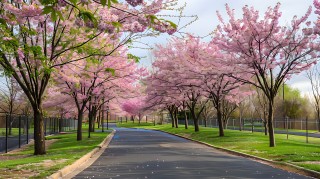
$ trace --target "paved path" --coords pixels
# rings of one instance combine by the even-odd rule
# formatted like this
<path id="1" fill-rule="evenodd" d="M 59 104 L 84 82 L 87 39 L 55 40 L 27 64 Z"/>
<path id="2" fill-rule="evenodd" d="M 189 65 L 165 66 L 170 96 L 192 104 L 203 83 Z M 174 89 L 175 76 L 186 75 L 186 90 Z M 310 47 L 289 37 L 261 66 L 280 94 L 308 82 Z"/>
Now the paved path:
<path id="1" fill-rule="evenodd" d="M 156 131 L 137 129 L 128 129 L 116 128 L 117 131 L 107 150 L 90 166 L 76 176 L 74 178 L 110 178 L 114 179 L 118 178 L 137 179 L 151 178 L 164 179 L 187 179 L 230 178 L 234 178 L 238 179 L 247 178 L 264 179 L 279 178 L 308 178 L 306 177 L 291 173 L 245 158 L 231 155 L 224 153 L 206 146 L 164 133 Z"/>

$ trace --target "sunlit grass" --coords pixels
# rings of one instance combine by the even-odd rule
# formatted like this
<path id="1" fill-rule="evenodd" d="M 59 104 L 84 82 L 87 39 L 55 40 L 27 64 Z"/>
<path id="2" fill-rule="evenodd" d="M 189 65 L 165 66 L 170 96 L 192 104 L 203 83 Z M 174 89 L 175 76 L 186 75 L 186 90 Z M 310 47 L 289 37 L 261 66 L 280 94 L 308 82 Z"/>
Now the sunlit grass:
<path id="1" fill-rule="evenodd" d="M 38 175 L 32 178 L 44 178 L 48 176 L 67 165 L 72 163 L 99 145 L 103 140 L 110 132 L 101 133 L 101 132 L 91 132 L 91 138 L 88 138 L 87 127 L 84 127 L 83 134 L 83 141 L 76 141 L 76 133 L 72 133 L 56 135 L 46 137 L 46 142 L 50 143 L 50 140 L 56 140 L 49 146 L 46 155 L 34 156 L 33 153 L 33 145 L 32 145 L 21 151 L 16 153 L 8 154 L 3 154 L 3 156 L 8 156 L 13 157 L 9 160 L 5 160 L 0 163 L 0 169 L 11 170 L 25 170 L 32 171 Z M 0 171 L 0 178 L 8 178 L 8 176 L 2 176 L 3 172 Z"/>

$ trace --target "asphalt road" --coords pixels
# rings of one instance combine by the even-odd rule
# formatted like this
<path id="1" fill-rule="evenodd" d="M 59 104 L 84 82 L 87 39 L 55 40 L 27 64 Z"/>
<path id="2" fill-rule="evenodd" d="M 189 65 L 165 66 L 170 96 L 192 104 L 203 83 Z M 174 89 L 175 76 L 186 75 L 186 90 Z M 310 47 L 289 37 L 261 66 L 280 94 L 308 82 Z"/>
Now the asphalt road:
<path id="1" fill-rule="evenodd" d="M 17 136 L 11 136 L 9 137 L 8 138 L 8 151 L 15 149 L 19 147 L 19 137 Z M 0 153 L 4 153 L 6 149 L 6 140 L 5 136 L 0 136 Z M 27 136 L 25 135 L 21 135 L 21 146 L 25 144 L 27 144 Z M 29 134 L 29 141 L 31 137 L 32 138 L 33 138 L 33 134 Z"/>
<path id="2" fill-rule="evenodd" d="M 258 179 L 263 178 L 267 179 L 274 178 L 308 178 L 303 176 L 278 169 L 272 167 L 246 158 L 235 156 L 225 153 L 197 143 L 161 132 L 148 130 L 136 129 L 128 129 L 116 128 L 117 131 L 109 146 L 97 160 L 90 166 L 76 176 L 74 178 L 115 178 L 142 179 L 146 178 L 169 179 L 192 179 L 197 178 L 201 179 L 214 178 L 253 178 Z"/>

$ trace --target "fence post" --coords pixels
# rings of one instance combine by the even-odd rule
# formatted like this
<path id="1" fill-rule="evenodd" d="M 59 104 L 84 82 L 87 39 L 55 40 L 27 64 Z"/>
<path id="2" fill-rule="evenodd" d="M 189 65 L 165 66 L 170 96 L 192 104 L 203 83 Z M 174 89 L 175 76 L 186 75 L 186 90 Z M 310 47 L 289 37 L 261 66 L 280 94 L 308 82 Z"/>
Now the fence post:
<path id="1" fill-rule="evenodd" d="M 19 114 L 19 148 L 21 148 L 21 117 Z"/>
<path id="2" fill-rule="evenodd" d="M 285 123 L 286 121 L 286 128 L 287 138 L 287 140 L 289 135 L 288 132 L 288 124 L 289 118 L 288 117 L 284 118 L 286 119 Z"/>
<path id="3" fill-rule="evenodd" d="M 308 143 L 308 117 L 306 117 L 306 122 L 305 120 L 306 124 L 306 143 Z"/>
<path id="4" fill-rule="evenodd" d="M 235 131 L 234 119 L 233 120 L 233 128 Z"/>
<path id="5" fill-rule="evenodd" d="M 28 116 L 26 116 L 26 124 L 27 128 L 26 126 L 27 130 L 27 145 L 29 142 L 29 123 Z"/>
<path id="6" fill-rule="evenodd" d="M 8 151 L 8 114 L 6 114 L 6 137 L 5 150 L 6 154 Z"/>

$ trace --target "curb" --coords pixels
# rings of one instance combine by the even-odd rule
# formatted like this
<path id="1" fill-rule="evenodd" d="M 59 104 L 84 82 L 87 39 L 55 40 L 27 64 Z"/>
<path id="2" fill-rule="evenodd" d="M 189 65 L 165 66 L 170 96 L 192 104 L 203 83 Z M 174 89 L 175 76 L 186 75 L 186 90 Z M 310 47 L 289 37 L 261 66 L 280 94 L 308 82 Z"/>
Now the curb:
<path id="1" fill-rule="evenodd" d="M 289 169 L 289 171 L 296 173 L 301 174 L 312 177 L 316 178 L 320 178 L 320 172 L 319 172 L 301 167 L 290 163 L 284 162 L 280 162 L 267 159 L 259 157 L 244 153 L 229 149 L 221 147 L 216 146 L 208 143 L 185 137 L 178 134 L 175 134 L 168 132 L 155 129 L 150 129 L 148 130 L 153 130 L 169 134 L 195 142 L 206 146 L 211 147 L 224 152 L 238 156 L 240 156 L 253 159 L 258 161 L 266 163 L 270 165 L 277 166 L 277 168 L 284 169 L 285 171 L 284 167 L 290 168 Z M 288 169 L 286 169 L 287 172 L 288 170 Z"/>
<path id="2" fill-rule="evenodd" d="M 86 154 L 79 159 L 75 161 L 75 162 L 71 164 L 66 166 L 58 171 L 47 177 L 49 179 L 60 179 L 69 174 L 73 172 L 77 169 L 83 164 L 91 158 L 97 153 L 101 150 L 104 145 L 108 146 L 112 139 L 116 131 L 117 130 L 113 130 L 99 145 L 90 152 Z"/>

